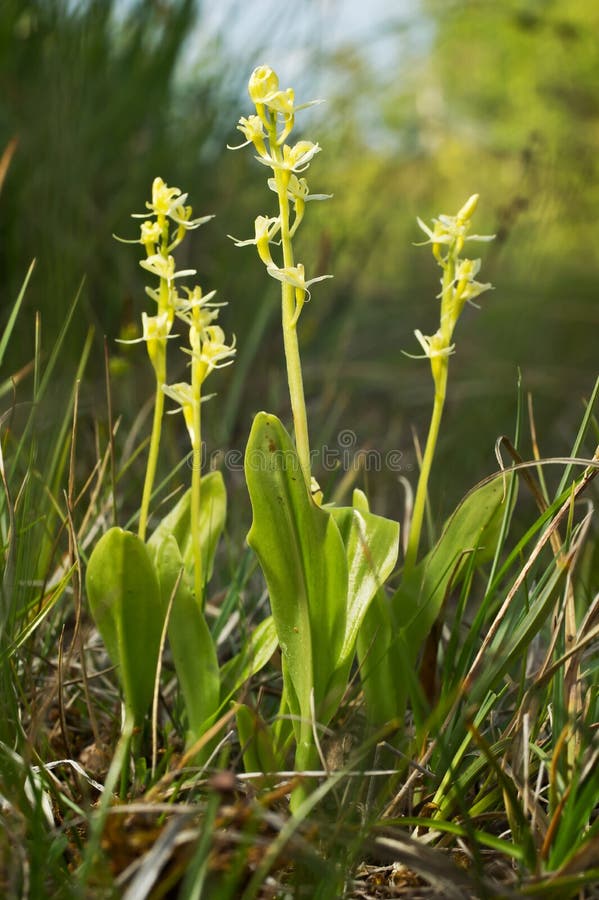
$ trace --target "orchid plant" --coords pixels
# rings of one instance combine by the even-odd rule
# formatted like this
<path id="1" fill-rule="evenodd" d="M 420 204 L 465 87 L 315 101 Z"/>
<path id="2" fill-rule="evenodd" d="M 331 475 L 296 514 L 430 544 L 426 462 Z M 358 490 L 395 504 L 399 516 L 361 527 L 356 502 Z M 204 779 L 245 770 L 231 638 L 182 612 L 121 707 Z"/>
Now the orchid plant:
<path id="1" fill-rule="evenodd" d="M 277 195 L 278 215 L 272 216 L 257 215 L 254 225 L 255 237 L 247 240 L 234 240 L 237 247 L 254 244 L 268 274 L 282 284 L 282 323 L 288 380 L 297 451 L 306 484 L 311 485 L 310 445 L 297 328 L 304 304 L 310 297 L 310 286 L 333 276 L 323 275 L 306 280 L 304 265 L 295 261 L 292 241 L 304 218 L 306 205 L 309 201 L 329 199 L 329 194 L 310 194 L 306 177 L 298 177 L 307 170 L 312 160 L 321 149 L 317 143 L 301 140 L 292 145 L 285 143 L 294 127 L 296 113 L 314 104 L 296 105 L 293 89 L 280 90 L 277 74 L 268 65 L 254 69 L 248 85 L 248 93 L 255 106 L 255 114 L 240 119 L 237 127 L 246 139 L 236 150 L 251 144 L 257 153 L 256 159 L 274 173 L 267 181 L 269 189 Z M 273 260 L 271 246 L 280 241 L 283 265 L 277 265 Z"/>
<path id="2" fill-rule="evenodd" d="M 452 341 L 455 327 L 465 305 L 493 287 L 490 283 L 480 283 L 475 280 L 481 265 L 481 259 L 460 258 L 466 241 L 487 242 L 493 240 L 494 235 L 469 235 L 471 220 L 478 204 L 479 194 L 473 194 L 455 216 L 441 215 L 433 221 L 432 229 L 419 218 L 418 223 L 429 239 L 420 244 L 431 244 L 434 258 L 442 270 L 440 301 L 440 326 L 432 336 L 425 336 L 419 329 L 414 332 L 424 352 L 423 357 L 429 359 L 434 383 L 434 401 L 432 415 L 416 493 L 405 559 L 404 572 L 409 573 L 415 565 L 419 547 L 429 479 L 446 398 L 449 363 L 449 357 L 454 353 L 455 345 Z"/>
<path id="3" fill-rule="evenodd" d="M 200 286 L 177 288 L 180 278 L 196 274 L 194 269 L 177 270 L 173 252 L 188 232 L 209 220 L 211 216 L 193 219 L 191 206 L 185 205 L 187 195 L 156 177 L 152 187 L 152 200 L 145 204 L 155 219 L 143 214 L 140 239 L 128 242 L 142 244 L 146 254 L 139 265 L 158 279 L 158 286 L 146 287 L 146 293 L 158 308 L 155 316 L 142 312 L 143 336 L 127 343 L 145 342 L 155 376 L 154 416 L 137 535 L 114 526 L 102 537 L 92 552 L 87 569 L 86 585 L 91 611 L 122 682 L 125 711 L 123 733 L 131 734 L 133 726 L 141 726 L 155 693 L 160 651 L 166 627 L 187 713 L 188 743 L 199 742 L 221 706 L 249 673 L 264 665 L 274 649 L 274 629 L 268 619 L 251 638 L 241 657 L 230 662 L 226 670 L 220 670 L 214 642 L 203 613 L 205 586 L 211 576 L 217 544 L 225 523 L 226 494 L 221 472 L 202 473 L 201 406 L 211 396 L 203 393 L 204 383 L 214 370 L 232 364 L 236 352 L 235 339 L 229 344 L 221 327 L 216 322 L 223 303 L 214 302 L 215 291 L 204 294 Z M 145 540 L 160 443 L 165 397 L 175 401 L 183 415 L 192 447 L 191 487 L 156 527 L 149 540 Z M 167 384 L 167 346 L 176 320 L 187 327 L 189 346 L 182 349 L 189 357 L 190 381 Z"/>
<path id="4" fill-rule="evenodd" d="M 493 552 L 499 528 L 510 513 L 515 495 L 515 484 L 507 490 L 512 479 L 495 478 L 483 483 L 465 497 L 445 524 L 438 542 L 420 561 L 418 556 L 429 481 L 446 398 L 450 357 L 455 352 L 454 331 L 465 305 L 492 288 L 492 284 L 475 281 L 481 266 L 480 259 L 461 258 L 466 241 L 489 242 L 494 236 L 470 234 L 471 220 L 478 203 L 478 194 L 473 194 L 454 216 L 440 215 L 430 227 L 420 219 L 416 220 L 428 238 L 420 244 L 431 244 L 433 256 L 442 271 L 439 328 L 429 337 L 416 330 L 415 335 L 424 353 L 419 358 L 428 358 L 434 385 L 433 409 L 418 481 L 399 586 L 390 599 L 379 594 L 366 615 L 358 641 L 358 656 L 369 718 L 374 725 L 380 726 L 394 718 L 403 719 L 409 691 L 419 682 L 416 672 L 420 651 L 427 640 L 449 592 L 465 575 L 467 558 L 470 565 L 480 564 Z M 436 656 L 436 647 L 430 647 L 430 655 Z"/>
<path id="5" fill-rule="evenodd" d="M 163 387 L 167 380 L 167 341 L 170 336 L 176 313 L 181 305 L 176 286 L 177 279 L 196 274 L 196 270 L 190 269 L 176 271 L 175 260 L 172 253 L 185 237 L 187 232 L 197 228 L 209 221 L 213 216 L 192 219 L 192 207 L 184 204 L 188 197 L 178 187 L 170 187 L 158 176 L 152 184 L 152 200 L 146 202 L 147 213 L 132 214 L 132 218 L 142 218 L 139 239 L 130 243 L 140 243 L 145 248 L 146 258 L 140 261 L 140 267 L 159 280 L 157 287 L 146 287 L 146 293 L 156 305 L 156 314 L 149 316 L 146 312 L 142 312 L 143 336 L 127 343 L 142 341 L 146 343 L 149 358 L 155 373 L 155 390 L 154 413 L 149 452 L 140 511 L 138 533 L 141 540 L 145 540 L 150 505 L 158 460 L 164 405 Z"/>
<path id="6" fill-rule="evenodd" d="M 297 326 L 312 285 L 331 276 L 322 275 L 306 279 L 304 264 L 295 260 L 293 239 L 304 218 L 307 201 L 326 199 L 327 195 L 310 193 L 305 173 L 321 147 L 308 139 L 289 144 L 297 112 L 310 104 L 296 105 L 293 88 L 281 89 L 276 73 L 266 65 L 253 71 L 247 88 L 256 113 L 240 119 L 238 128 L 256 152 L 257 162 L 273 171 L 267 186 L 276 196 L 278 209 L 275 215 L 259 215 L 254 222 L 254 238 L 235 241 L 237 246 L 254 245 L 270 277 L 281 283 L 282 326 L 295 444 L 277 417 L 262 411 L 255 417 L 246 450 L 245 471 L 253 509 L 253 523 L 247 539 L 258 556 L 268 586 L 273 617 L 282 653 L 284 686 L 280 715 L 272 731 L 275 759 L 290 738 L 287 724 L 291 715 L 297 771 L 311 770 L 319 761 L 319 730 L 329 722 L 337 710 L 346 689 L 361 624 L 374 597 L 394 567 L 398 555 L 399 524 L 370 513 L 365 495 L 356 490 L 352 507 L 324 506 L 322 493 L 312 474 L 308 426 Z M 291 804 L 295 810 L 306 796 L 304 783 L 292 793 Z M 246 730 L 247 716 L 240 717 L 240 731 Z M 280 244 L 279 264 L 274 259 L 275 247 Z M 269 733 L 265 722 L 260 733 Z"/>

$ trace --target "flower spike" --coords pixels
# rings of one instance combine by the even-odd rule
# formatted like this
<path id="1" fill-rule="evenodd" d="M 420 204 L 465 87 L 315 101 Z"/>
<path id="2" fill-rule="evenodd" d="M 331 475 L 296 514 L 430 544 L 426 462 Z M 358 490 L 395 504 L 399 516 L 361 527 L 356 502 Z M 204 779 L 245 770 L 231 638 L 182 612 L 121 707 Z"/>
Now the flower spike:
<path id="1" fill-rule="evenodd" d="M 295 440 L 307 489 L 310 489 L 310 454 L 306 411 L 296 326 L 305 303 L 310 297 L 309 286 L 330 277 L 325 275 L 306 280 L 303 264 L 295 262 L 292 240 L 303 220 L 308 200 L 325 199 L 327 195 L 310 193 L 306 177 L 298 177 L 306 171 L 321 149 L 318 143 L 304 139 L 289 145 L 287 140 L 294 127 L 296 113 L 310 104 L 296 105 L 293 88 L 281 89 L 277 75 L 271 67 L 264 65 L 256 68 L 249 79 L 248 92 L 256 113 L 240 119 L 237 127 L 246 139 L 245 144 L 253 144 L 258 162 L 272 170 L 272 176 L 268 180 L 268 187 L 276 194 L 278 202 L 278 216 L 257 216 L 254 225 L 254 238 L 246 240 L 233 239 L 237 247 L 254 245 L 270 276 L 281 282 L 282 320 L 290 397 L 295 429 Z M 273 260 L 273 248 L 275 244 L 281 248 L 282 259 Z"/>

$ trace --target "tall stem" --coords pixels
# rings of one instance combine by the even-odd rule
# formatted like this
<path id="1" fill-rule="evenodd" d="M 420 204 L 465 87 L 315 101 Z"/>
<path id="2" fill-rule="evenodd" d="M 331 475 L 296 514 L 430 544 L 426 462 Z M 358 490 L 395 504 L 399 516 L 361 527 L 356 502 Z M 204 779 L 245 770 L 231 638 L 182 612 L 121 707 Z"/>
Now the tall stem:
<path id="1" fill-rule="evenodd" d="M 282 322 L 287 373 L 294 426 L 296 448 L 306 484 L 310 487 L 311 477 L 310 450 L 306 408 L 296 323 L 292 321 L 295 311 L 294 289 L 291 285 L 283 284 L 282 296 Z"/>
<path id="2" fill-rule="evenodd" d="M 428 489 L 428 483 L 439 433 L 446 395 L 448 371 L 448 359 L 444 358 L 442 365 L 441 374 L 436 385 L 433 410 L 418 482 L 406 553 L 404 568 L 404 577 L 410 573 L 416 562 L 419 547 Z"/>
<path id="3" fill-rule="evenodd" d="M 431 365 L 435 387 L 434 404 L 415 499 L 404 566 L 404 577 L 410 574 L 416 563 L 419 547 L 428 491 L 428 484 L 439 433 L 446 396 L 449 364 L 449 356 L 439 356 L 431 359 Z M 442 288 L 440 329 L 445 347 L 450 348 L 453 326 L 450 307 L 451 290 L 455 274 L 455 264 L 452 245 L 445 261 Z"/>
<path id="4" fill-rule="evenodd" d="M 193 413 L 194 418 L 193 429 L 192 456 L 191 515 L 191 529 L 194 565 L 194 582 L 196 601 L 201 609 L 203 609 L 203 578 L 200 525 L 201 476 L 202 454 L 201 427 L 201 379 L 198 365 L 192 365 Z"/>
<path id="5" fill-rule="evenodd" d="M 149 452 L 142 497 L 138 530 L 138 537 L 145 542 L 149 509 L 157 466 L 160 443 L 164 404 L 164 394 L 161 387 L 166 383 L 166 339 L 156 347 L 156 356 L 150 355 L 156 378 L 156 386 L 153 421 Z M 169 299 L 169 284 L 166 278 L 160 278 L 158 313 L 164 312 L 168 309 Z M 161 251 L 163 256 L 168 257 L 168 225 L 166 217 L 158 218 L 162 228 Z"/>
<path id="6" fill-rule="evenodd" d="M 304 389 L 297 331 L 295 289 L 290 283 L 282 282 L 282 324 L 288 383 L 294 426 L 296 448 L 304 477 L 309 490 L 311 481 L 310 447 Z M 277 167 L 274 172 L 278 198 L 281 229 L 281 240 L 283 256 L 283 264 L 285 268 L 294 267 L 294 259 L 292 243 L 290 235 L 289 210 L 289 200 L 287 192 L 288 172 Z M 272 125 L 270 132 L 271 151 L 276 159 L 282 159 L 281 151 L 276 142 L 276 125 Z"/>
<path id="7" fill-rule="evenodd" d="M 166 370 L 157 373 L 156 382 L 156 389 L 152 430 L 141 505 L 138 532 L 140 540 L 145 541 L 149 508 L 157 466 L 160 442 L 164 402 L 164 395 L 162 389 L 166 376 Z"/>

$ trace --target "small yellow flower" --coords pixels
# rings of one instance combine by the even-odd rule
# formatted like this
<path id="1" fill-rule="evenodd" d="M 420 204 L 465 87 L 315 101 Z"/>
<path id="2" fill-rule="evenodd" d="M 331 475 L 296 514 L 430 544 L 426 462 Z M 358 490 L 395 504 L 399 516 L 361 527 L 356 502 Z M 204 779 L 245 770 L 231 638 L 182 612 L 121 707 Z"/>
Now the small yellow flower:
<path id="1" fill-rule="evenodd" d="M 452 305 L 454 309 L 454 316 L 456 320 L 461 312 L 465 303 L 471 301 L 485 292 L 493 289 L 492 283 L 481 283 L 476 281 L 475 277 L 480 269 L 481 262 L 480 258 L 476 260 L 464 259 L 459 261 L 455 273 L 455 279 L 452 291 Z"/>
<path id="2" fill-rule="evenodd" d="M 196 329 L 201 331 L 218 317 L 220 308 L 227 305 L 225 302 L 213 303 L 212 298 L 217 294 L 214 290 L 203 296 L 201 286 L 196 286 L 191 290 L 185 286 L 184 289 L 187 293 L 187 299 L 183 299 L 178 296 L 175 308 L 177 317 L 190 326 L 193 324 Z"/>
<path id="3" fill-rule="evenodd" d="M 200 360 L 206 364 L 207 368 L 206 376 L 215 369 L 224 367 L 233 363 L 233 358 L 236 353 L 236 340 L 234 335 L 231 345 L 227 345 L 225 341 L 225 334 L 222 328 L 217 325 L 210 325 L 203 329 L 202 334 Z"/>
<path id="4" fill-rule="evenodd" d="M 296 172 L 304 170 L 315 155 L 322 150 L 319 144 L 305 140 L 300 140 L 292 148 L 284 147 L 284 159 L 290 169 Z"/>
<path id="5" fill-rule="evenodd" d="M 255 157 L 261 163 L 275 169 L 281 169 L 293 173 L 299 173 L 305 171 L 313 158 L 321 149 L 318 143 L 303 140 L 291 147 L 283 145 L 283 160 L 277 160 L 273 156 L 268 154 Z"/>
<path id="6" fill-rule="evenodd" d="M 194 230 L 214 218 L 214 214 L 192 219 L 191 217 L 193 210 L 191 206 L 178 205 L 173 208 L 169 214 L 169 218 L 178 225 L 180 230 L 186 231 L 190 230 Z M 182 238 L 180 233 L 175 243 L 179 243 Z"/>
<path id="7" fill-rule="evenodd" d="M 428 241 L 420 242 L 424 244 L 432 243 L 433 247 L 433 252 L 436 258 L 440 260 L 440 249 L 441 245 L 453 246 L 457 255 L 462 251 L 465 240 L 484 242 L 494 240 L 494 235 L 468 235 L 470 224 L 470 219 L 474 212 L 478 201 L 478 194 L 473 194 L 455 216 L 441 215 L 433 220 L 433 229 L 429 228 L 421 219 L 417 218 L 418 224 L 428 237 Z"/>
<path id="8" fill-rule="evenodd" d="M 466 222 L 471 218 L 477 207 L 479 198 L 479 194 L 473 194 L 461 208 L 456 217 L 459 222 Z"/>
<path id="9" fill-rule="evenodd" d="M 160 254 L 154 254 L 144 260 L 140 260 L 140 266 L 154 275 L 165 280 L 170 284 L 174 279 L 196 274 L 196 270 L 192 269 L 175 271 L 175 261 L 173 255 L 164 256 Z"/>
<path id="10" fill-rule="evenodd" d="M 269 245 L 280 230 L 280 221 L 279 217 L 275 217 L 257 216 L 254 223 L 255 231 L 255 238 L 246 240 L 239 240 L 230 235 L 229 236 L 234 242 L 236 247 L 255 245 L 259 255 L 264 264 L 268 267 L 273 265 Z"/>
<path id="11" fill-rule="evenodd" d="M 191 440 L 192 446 L 195 446 L 194 411 L 194 401 L 192 388 L 190 384 L 184 382 L 180 382 L 170 386 L 166 385 L 162 385 L 162 390 L 166 396 L 175 401 L 178 405 L 178 409 L 169 411 L 170 414 L 174 414 L 180 410 L 183 414 L 185 423 Z"/>
<path id="12" fill-rule="evenodd" d="M 429 358 L 434 381 L 436 382 L 441 374 L 444 364 L 443 360 L 454 353 L 455 349 L 455 344 L 447 345 L 446 340 L 439 329 L 433 336 L 424 336 L 420 330 L 416 329 L 414 333 L 421 346 L 424 351 L 424 356 Z"/>
<path id="13" fill-rule="evenodd" d="M 281 114 L 287 119 L 293 117 L 294 113 L 294 102 L 295 98 L 293 89 L 289 88 L 285 90 L 278 91 L 271 95 L 265 103 L 271 111 Z"/>
<path id="14" fill-rule="evenodd" d="M 295 290 L 295 310 L 290 325 L 295 326 L 298 320 L 305 302 L 310 299 L 311 295 L 309 289 L 310 285 L 334 277 L 331 275 L 325 275 L 316 277 L 306 281 L 303 263 L 292 267 L 277 268 L 276 266 L 268 266 L 267 271 L 270 276 L 284 283 L 291 285 Z"/>
<path id="15" fill-rule="evenodd" d="M 240 130 L 246 139 L 245 142 L 234 147 L 229 147 L 229 149 L 239 149 L 246 146 L 250 143 L 252 143 L 260 155 L 266 155 L 265 139 L 266 137 L 262 120 L 256 115 L 251 115 L 248 117 L 241 117 L 236 129 Z"/>
<path id="16" fill-rule="evenodd" d="M 145 204 L 147 209 L 157 216 L 161 229 L 165 218 L 169 218 L 182 228 L 186 230 L 193 230 L 213 218 L 211 215 L 191 220 L 192 206 L 184 206 L 188 195 L 176 187 L 170 187 L 158 176 L 152 183 L 152 200 Z M 147 213 L 132 214 L 132 218 L 142 218 L 147 219 Z M 178 238 L 177 243 L 181 240 Z"/>
<path id="17" fill-rule="evenodd" d="M 268 267 L 268 273 L 274 278 L 282 282 L 290 284 L 296 289 L 306 294 L 310 297 L 309 286 L 317 282 L 332 278 L 332 275 L 325 275 L 316 277 L 306 281 L 304 267 L 301 263 L 293 267 L 279 268 L 272 266 Z"/>
<path id="18" fill-rule="evenodd" d="M 162 234 L 162 229 L 158 221 L 146 220 L 141 224 L 140 229 L 141 232 L 140 241 L 145 247 L 149 257 L 155 253 L 155 245 L 160 241 Z"/>
<path id="19" fill-rule="evenodd" d="M 134 344 L 144 342 L 147 344 L 147 352 L 154 368 L 162 364 L 166 341 L 170 337 L 176 337 L 170 335 L 172 324 L 172 316 L 167 312 L 163 312 L 151 317 L 144 311 L 142 314 L 142 326 L 143 332 L 142 337 L 134 339 L 117 339 L 118 343 L 129 344 Z"/>
<path id="20" fill-rule="evenodd" d="M 236 354 L 236 339 L 234 335 L 230 345 L 226 344 L 224 331 L 219 325 L 210 324 L 200 328 L 192 322 L 189 332 L 189 340 L 190 348 L 181 348 L 183 352 L 191 356 L 195 374 L 199 374 L 199 380 L 201 384 L 216 369 L 226 367 L 234 362 L 233 358 Z"/>
<path id="21" fill-rule="evenodd" d="M 481 263 L 480 259 L 473 260 L 465 258 L 460 260 L 456 268 L 455 277 L 456 284 L 472 281 L 478 273 L 480 269 Z"/>
<path id="22" fill-rule="evenodd" d="M 424 351 L 424 356 L 431 358 L 442 356 L 448 356 L 454 353 L 455 345 L 447 346 L 439 329 L 433 336 L 425 336 L 420 330 L 416 329 L 414 333 Z"/>
<path id="23" fill-rule="evenodd" d="M 146 202 L 146 207 L 157 215 L 169 216 L 172 211 L 177 207 L 182 205 L 187 197 L 187 194 L 183 194 L 179 188 L 175 187 L 169 187 L 160 177 L 156 177 L 153 182 L 152 187 L 152 198 L 151 202 Z"/>

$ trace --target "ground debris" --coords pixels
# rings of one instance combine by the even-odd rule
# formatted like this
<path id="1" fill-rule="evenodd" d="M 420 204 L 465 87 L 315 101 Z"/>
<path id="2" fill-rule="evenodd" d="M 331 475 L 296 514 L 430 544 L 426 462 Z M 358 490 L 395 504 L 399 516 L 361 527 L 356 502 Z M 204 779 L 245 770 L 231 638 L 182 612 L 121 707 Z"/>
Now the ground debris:
<path id="1" fill-rule="evenodd" d="M 117 886 L 138 897 L 142 887 L 147 898 L 174 896 L 197 857 L 201 845 L 205 844 L 204 858 L 208 886 L 233 876 L 238 889 L 242 889 L 272 846 L 285 822 L 277 809 L 278 792 L 272 792 L 272 804 L 267 804 L 228 789 L 232 786 L 221 778 L 218 784 L 209 784 L 212 791 L 218 795 L 220 802 L 214 816 L 206 817 L 206 800 L 196 804 L 179 804 L 135 802 L 111 807 L 103 831 L 101 846 Z M 273 897 L 277 895 L 276 881 L 271 877 L 284 871 L 296 849 L 298 838 L 285 845 L 270 864 L 270 888 L 267 884 L 259 897 Z"/>

